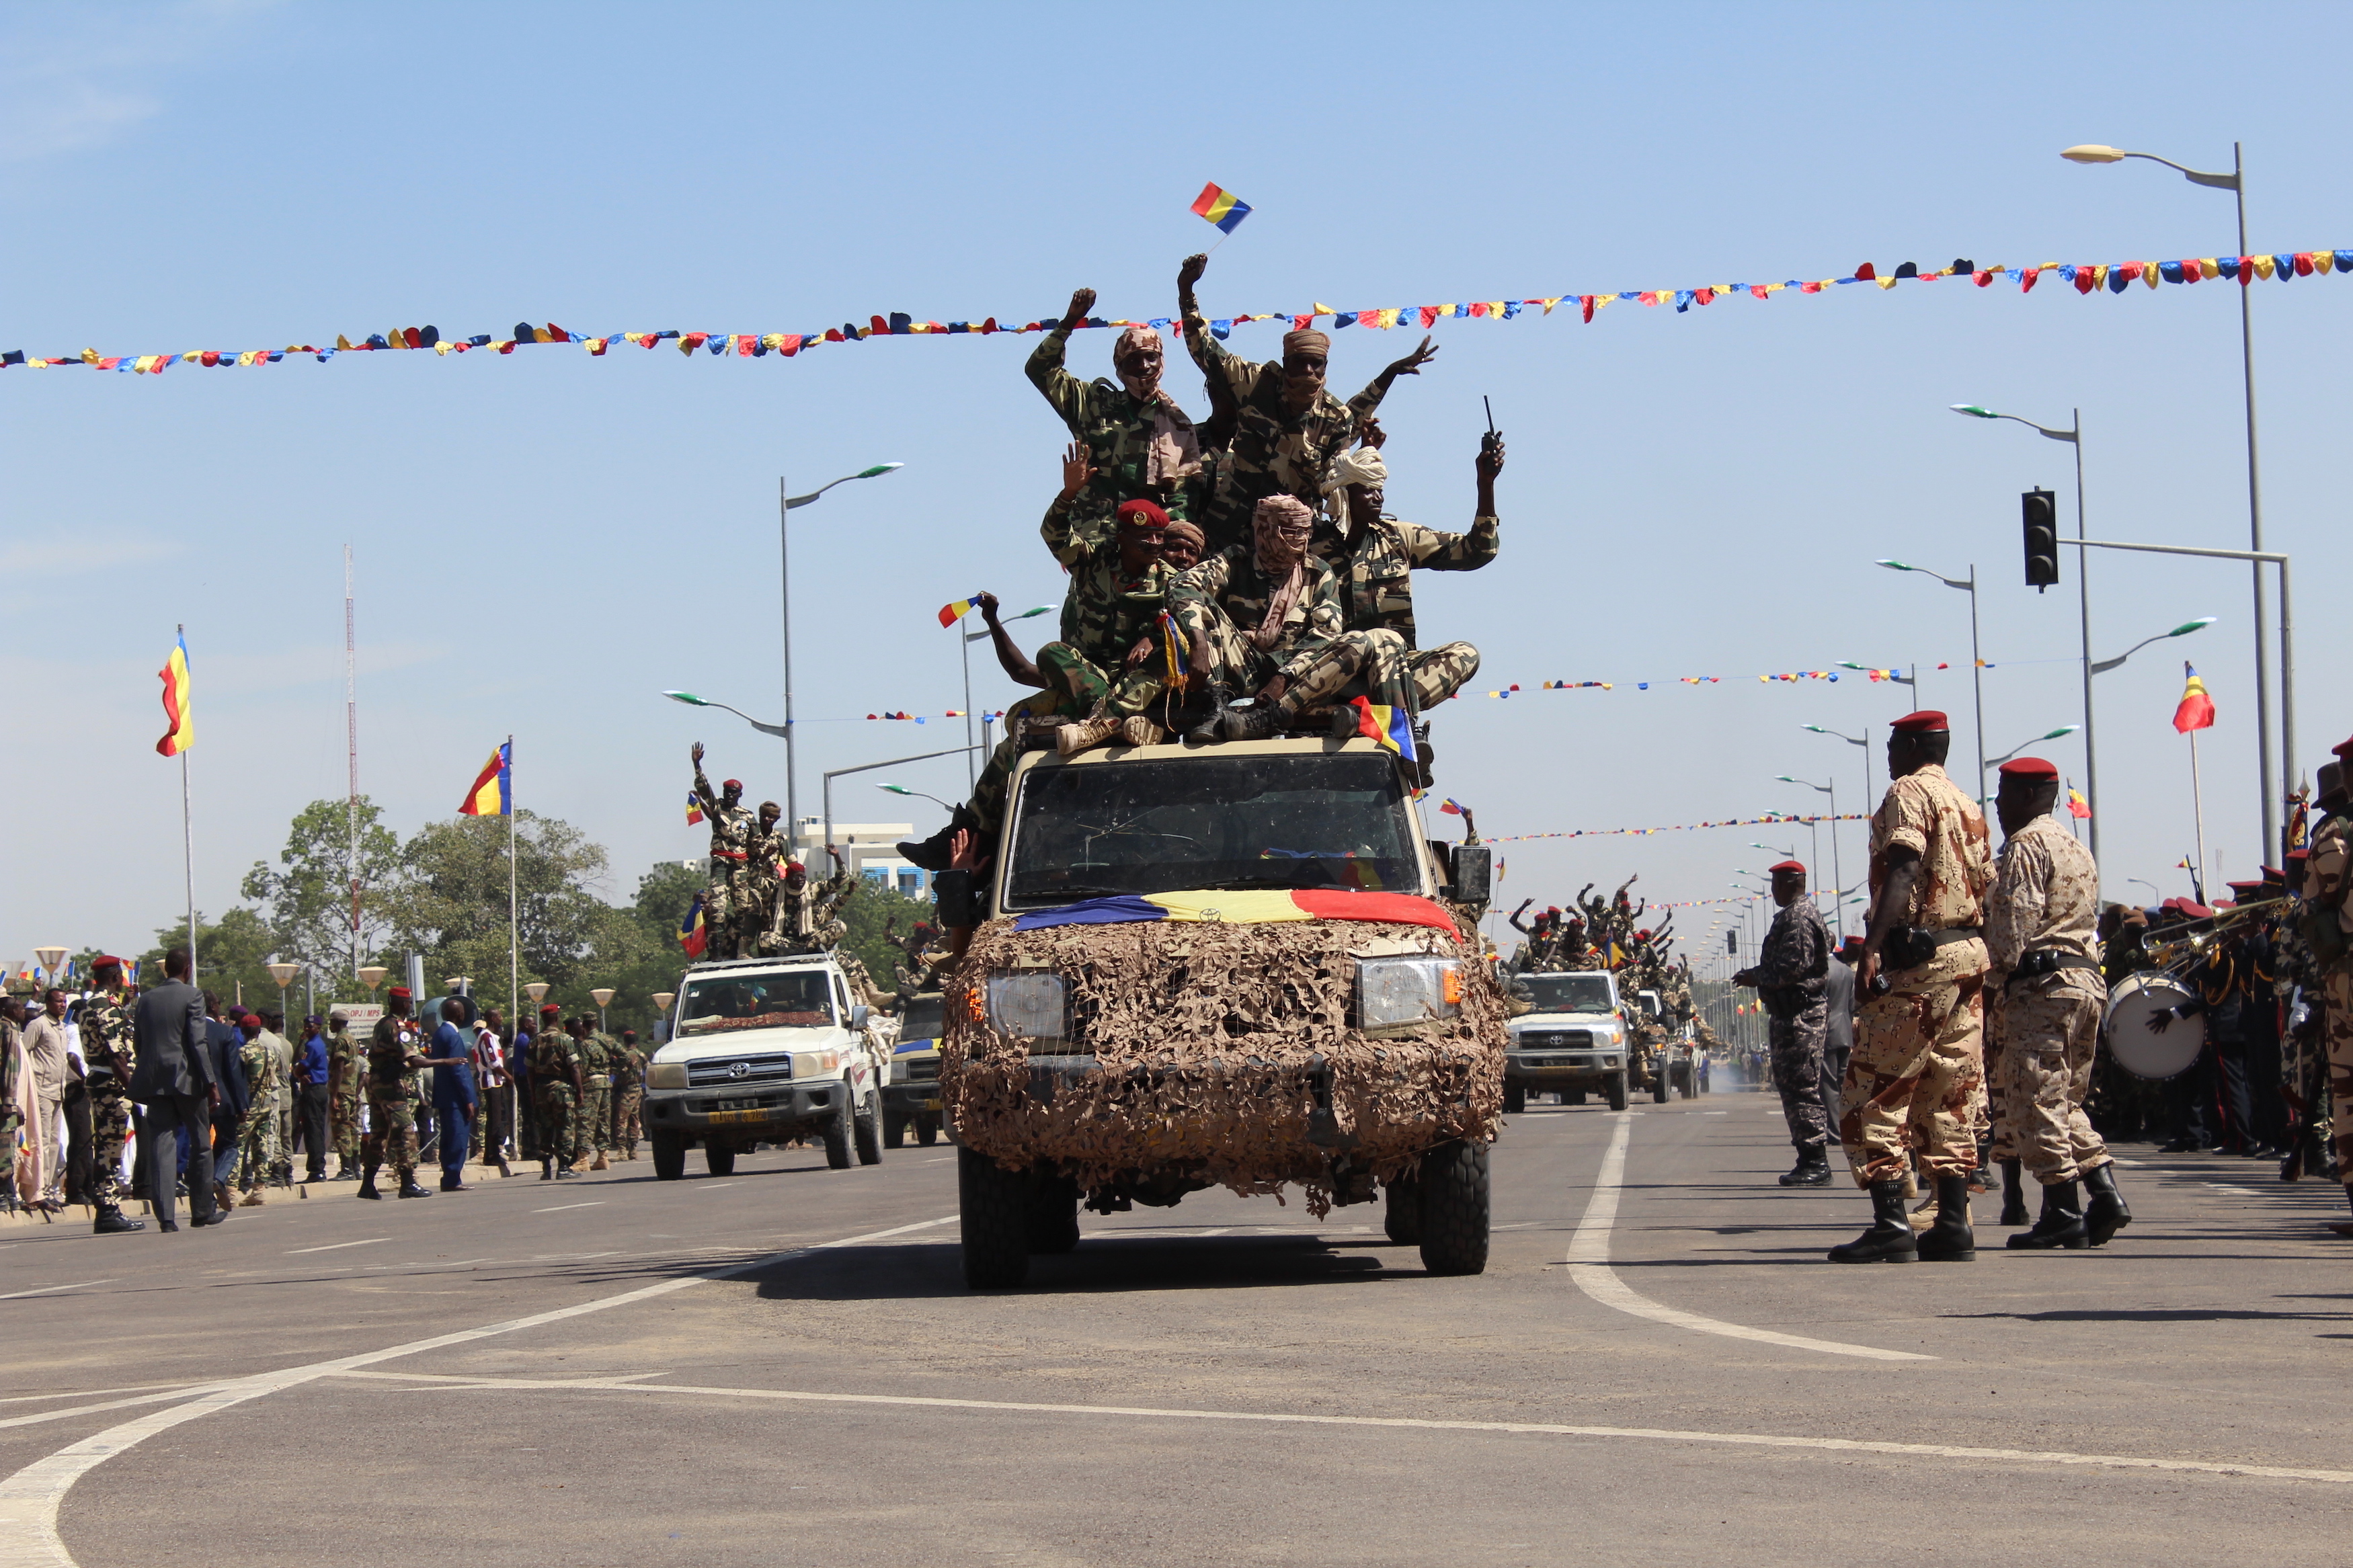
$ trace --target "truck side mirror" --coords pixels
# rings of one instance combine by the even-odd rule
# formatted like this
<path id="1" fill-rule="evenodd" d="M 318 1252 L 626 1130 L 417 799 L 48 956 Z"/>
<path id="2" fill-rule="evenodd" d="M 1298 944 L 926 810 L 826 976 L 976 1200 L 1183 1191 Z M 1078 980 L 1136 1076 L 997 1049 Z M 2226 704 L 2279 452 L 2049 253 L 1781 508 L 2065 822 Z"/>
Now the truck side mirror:
<path id="1" fill-rule="evenodd" d="M 853 1030 L 862 1030 L 868 1026 L 871 1010 L 867 1005 L 860 1004 L 850 1008 L 849 1027 Z"/>
<path id="2" fill-rule="evenodd" d="M 1451 875 L 1454 902 L 1484 907 L 1491 900 L 1493 859 L 1491 847 L 1484 844 L 1460 844 L 1451 847 Z"/>

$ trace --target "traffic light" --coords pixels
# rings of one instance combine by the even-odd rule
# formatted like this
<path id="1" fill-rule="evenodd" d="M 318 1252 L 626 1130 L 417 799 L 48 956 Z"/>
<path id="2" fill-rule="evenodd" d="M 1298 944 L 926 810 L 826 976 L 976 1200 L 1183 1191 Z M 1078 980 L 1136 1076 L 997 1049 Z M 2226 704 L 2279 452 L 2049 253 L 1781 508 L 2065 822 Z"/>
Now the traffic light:
<path id="1" fill-rule="evenodd" d="M 2052 492 L 2039 489 L 2024 493 L 2021 498 L 2026 584 L 2040 591 L 2061 582 L 2055 499 Z"/>

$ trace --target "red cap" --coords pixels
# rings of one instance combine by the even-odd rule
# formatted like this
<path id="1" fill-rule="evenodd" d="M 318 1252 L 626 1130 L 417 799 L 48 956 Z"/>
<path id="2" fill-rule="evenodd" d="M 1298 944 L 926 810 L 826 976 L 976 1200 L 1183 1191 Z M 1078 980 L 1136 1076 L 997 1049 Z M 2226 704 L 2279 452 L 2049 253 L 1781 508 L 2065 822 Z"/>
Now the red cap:
<path id="1" fill-rule="evenodd" d="M 2305 847 L 2297 847 L 2287 852 L 2285 858 L 2294 861 L 2302 861 L 2308 860 L 2310 853 L 2309 849 Z"/>
<path id="2" fill-rule="evenodd" d="M 1769 867 L 1768 873 L 1778 875 L 1786 873 L 1802 876 L 1806 874 L 1806 868 L 1802 863 L 1794 859 L 1788 859 Z"/>
<path id="3" fill-rule="evenodd" d="M 1908 714 L 1894 721 L 1890 727 L 1894 732 L 1903 734 L 1948 733 L 1949 726 L 1947 714 L 1942 711 L 1923 710 Z"/>
<path id="4" fill-rule="evenodd" d="M 2353 758 L 2353 736 L 2331 748 L 2332 753 L 2341 759 Z"/>
<path id="5" fill-rule="evenodd" d="M 2213 909 L 2187 899 L 2182 899 L 2175 901 L 2174 906 L 2179 912 L 2191 919 L 2210 919 L 2215 912 Z"/>
<path id="6" fill-rule="evenodd" d="M 2056 782 L 2060 775 L 2056 764 L 2044 759 L 2031 757 L 2020 757 L 2000 764 L 1999 772 L 2001 776 L 2029 783 Z"/>
<path id="7" fill-rule="evenodd" d="M 2284 881 L 2285 874 L 2282 868 L 2265 865 L 2260 868 L 2263 879 L 2267 881 Z"/>
<path id="8" fill-rule="evenodd" d="M 411 999 L 413 994 L 410 989 L 404 985 L 396 985 L 389 988 L 387 994 L 388 998 L 405 1000 Z"/>
<path id="9" fill-rule="evenodd" d="M 743 787 L 741 781 L 736 779 L 730 778 L 723 781 L 723 789 L 734 789 L 740 791 Z"/>
<path id="10" fill-rule="evenodd" d="M 2235 879 L 2228 881 L 2226 885 L 2233 889 L 2260 889 L 2263 884 L 2261 879 Z"/>
<path id="11" fill-rule="evenodd" d="M 110 966 L 121 968 L 125 966 L 123 959 L 111 955 L 100 955 L 93 961 L 91 967 L 93 972 Z"/>
<path id="12" fill-rule="evenodd" d="M 250 1031 L 259 1031 L 261 1026 L 261 1020 L 258 1016 L 248 1013 L 240 1016 L 237 1021 L 239 1026 Z"/>
<path id="13" fill-rule="evenodd" d="M 1861 952 L 1868 945 L 1864 937 L 1858 935 L 1850 935 L 1844 939 L 1841 945 L 1841 952 Z"/>
<path id="14" fill-rule="evenodd" d="M 561 1013 L 561 1008 L 559 1005 L 553 1003 L 546 1003 L 540 1008 L 540 1015 L 543 1018 L 550 1016 L 558 1016 Z"/>
<path id="15" fill-rule="evenodd" d="M 1116 521 L 1119 526 L 1153 530 L 1164 529 L 1169 521 L 1164 509 L 1148 500 L 1137 499 L 1123 502 L 1116 510 Z"/>

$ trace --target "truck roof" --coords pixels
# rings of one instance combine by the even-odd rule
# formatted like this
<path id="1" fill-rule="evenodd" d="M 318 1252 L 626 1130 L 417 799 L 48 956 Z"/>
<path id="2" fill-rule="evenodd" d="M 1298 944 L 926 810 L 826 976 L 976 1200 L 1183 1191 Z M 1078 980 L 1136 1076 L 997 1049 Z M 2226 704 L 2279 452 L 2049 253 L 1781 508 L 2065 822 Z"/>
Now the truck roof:
<path id="1" fill-rule="evenodd" d="M 831 962 L 835 955 L 829 950 L 811 952 L 764 957 L 699 961 L 690 965 L 686 972 L 687 976 L 728 972 L 807 966 Z"/>

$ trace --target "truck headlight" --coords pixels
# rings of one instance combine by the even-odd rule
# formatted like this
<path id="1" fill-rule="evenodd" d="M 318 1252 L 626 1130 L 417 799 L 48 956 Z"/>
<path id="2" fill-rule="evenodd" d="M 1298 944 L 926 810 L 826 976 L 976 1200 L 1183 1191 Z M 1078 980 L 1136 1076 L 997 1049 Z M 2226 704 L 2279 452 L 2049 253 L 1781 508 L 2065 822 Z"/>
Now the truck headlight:
<path id="1" fill-rule="evenodd" d="M 1453 958 L 1398 956 L 1358 960 L 1356 970 L 1356 1026 L 1366 1029 L 1419 1023 L 1432 1019 L 1459 1016 L 1463 985 L 1459 962 Z"/>
<path id="2" fill-rule="evenodd" d="M 682 1063 L 655 1063 L 650 1068 L 648 1082 L 649 1088 L 657 1089 L 683 1089 L 689 1087 L 687 1067 Z"/>
<path id="3" fill-rule="evenodd" d="M 793 1072 L 796 1079 L 829 1076 L 839 1069 L 841 1058 L 839 1051 L 828 1049 L 817 1051 L 797 1052 L 793 1054 Z"/>
<path id="4" fill-rule="evenodd" d="M 987 1011 L 988 1022 L 997 1030 L 1031 1038 L 1060 1040 L 1066 1034 L 1066 985 L 1061 976 L 1049 973 L 1026 972 L 993 974 L 987 981 Z"/>

